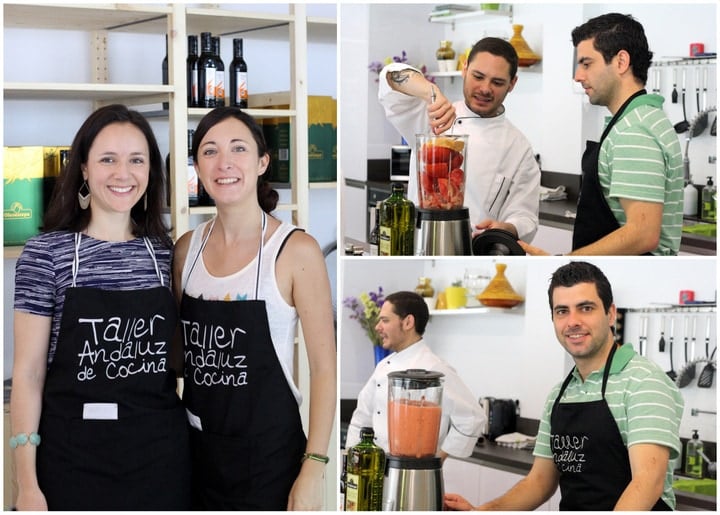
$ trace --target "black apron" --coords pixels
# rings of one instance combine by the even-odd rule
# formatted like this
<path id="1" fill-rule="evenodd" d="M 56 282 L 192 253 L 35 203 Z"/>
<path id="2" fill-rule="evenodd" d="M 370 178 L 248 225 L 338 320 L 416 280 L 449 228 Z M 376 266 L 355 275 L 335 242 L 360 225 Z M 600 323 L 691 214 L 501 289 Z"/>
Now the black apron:
<path id="1" fill-rule="evenodd" d="M 181 329 L 183 334 L 185 354 L 185 381 L 183 398 L 191 428 L 194 478 L 193 503 L 195 509 L 214 510 L 286 510 L 291 488 L 300 471 L 302 456 L 306 445 L 298 405 L 283 372 L 275 351 L 270 332 L 265 302 L 257 299 L 263 248 L 261 243 L 257 258 L 255 300 L 233 301 L 214 301 L 191 297 L 183 292 L 181 304 Z M 191 274 L 212 230 L 212 225 L 190 270 Z M 265 219 L 263 215 L 263 240 L 265 232 Z"/>
<path id="2" fill-rule="evenodd" d="M 50 510 L 185 510 L 190 508 L 190 459 L 188 435 L 182 404 L 176 392 L 175 372 L 170 367 L 170 348 L 177 321 L 177 308 L 172 294 L 158 271 L 161 286 L 140 290 L 116 291 L 74 286 L 80 265 L 78 257 L 81 235 L 77 234 L 72 287 L 67 289 L 55 356 L 47 372 L 39 431 L 43 440 L 37 451 L 37 468 L 38 480 Z M 145 243 L 154 261 L 156 256 L 147 238 Z"/>
<path id="3" fill-rule="evenodd" d="M 604 130 L 599 143 L 588 139 L 581 163 L 582 174 L 572 238 L 572 251 L 597 241 L 621 227 L 608 204 L 599 181 L 598 165 L 600 149 L 604 140 L 614 125 L 622 116 L 627 107 L 633 99 L 647 92 L 643 89 L 630 97 L 615 114 Z"/>
<path id="4" fill-rule="evenodd" d="M 560 403 L 563 394 L 573 376 L 572 370 L 566 378 L 554 403 L 551 414 L 550 439 L 554 462 L 560 474 L 559 482 L 561 493 L 560 510 L 585 511 L 611 511 L 631 480 L 632 476 L 628 453 L 619 430 L 605 399 L 605 391 L 616 346 L 614 344 L 605 364 L 602 387 L 602 400 L 577 403 Z M 653 511 L 671 510 L 661 498 L 654 504 Z"/>

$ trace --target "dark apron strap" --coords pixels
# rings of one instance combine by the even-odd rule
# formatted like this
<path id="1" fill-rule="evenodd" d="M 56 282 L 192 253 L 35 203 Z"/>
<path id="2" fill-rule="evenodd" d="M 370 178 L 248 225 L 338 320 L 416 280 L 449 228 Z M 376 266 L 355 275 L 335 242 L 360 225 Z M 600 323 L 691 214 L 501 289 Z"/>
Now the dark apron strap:
<path id="1" fill-rule="evenodd" d="M 600 142 L 587 141 L 581 164 L 582 170 L 581 183 L 573 232 L 572 251 L 595 242 L 616 230 L 620 227 L 605 197 L 600 184 L 598 168 L 599 155 L 602 144 L 609 133 L 618 120 L 623 116 L 626 109 L 634 99 L 647 93 L 644 89 L 630 96 L 613 117 L 603 131 Z"/>

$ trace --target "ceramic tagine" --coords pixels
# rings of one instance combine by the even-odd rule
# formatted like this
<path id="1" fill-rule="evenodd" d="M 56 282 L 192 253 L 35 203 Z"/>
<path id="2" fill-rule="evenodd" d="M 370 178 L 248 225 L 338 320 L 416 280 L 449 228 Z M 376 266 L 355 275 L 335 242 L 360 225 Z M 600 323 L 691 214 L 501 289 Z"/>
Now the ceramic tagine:
<path id="1" fill-rule="evenodd" d="M 537 63 L 541 60 L 541 56 L 532 51 L 528 44 L 522 35 L 523 25 L 515 24 L 513 27 L 513 35 L 509 41 L 516 51 L 518 55 L 518 66 L 523 67 L 528 67 Z"/>
<path id="2" fill-rule="evenodd" d="M 510 308 L 519 304 L 524 301 L 524 297 L 516 293 L 506 277 L 505 272 L 507 265 L 499 263 L 496 264 L 496 274 L 485 289 L 477 297 L 481 304 L 490 307 Z"/>

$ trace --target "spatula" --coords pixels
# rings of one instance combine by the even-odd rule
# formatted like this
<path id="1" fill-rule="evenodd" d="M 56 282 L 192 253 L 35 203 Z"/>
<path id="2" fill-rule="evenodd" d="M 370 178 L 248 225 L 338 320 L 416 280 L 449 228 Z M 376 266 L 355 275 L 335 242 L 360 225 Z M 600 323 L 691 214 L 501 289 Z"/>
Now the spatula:
<path id="1" fill-rule="evenodd" d="M 717 348 L 717 346 L 713 351 L 709 358 L 708 362 L 702 370 L 699 376 L 697 384 L 699 388 L 708 388 L 712 387 L 714 378 L 715 368 L 715 362 L 713 361 Z"/>

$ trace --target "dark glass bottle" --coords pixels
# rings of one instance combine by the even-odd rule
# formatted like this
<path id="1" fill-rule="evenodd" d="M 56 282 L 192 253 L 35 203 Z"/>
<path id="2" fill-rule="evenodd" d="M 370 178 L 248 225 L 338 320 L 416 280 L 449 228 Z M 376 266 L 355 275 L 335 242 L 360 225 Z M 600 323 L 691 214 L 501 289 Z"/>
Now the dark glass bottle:
<path id="1" fill-rule="evenodd" d="M 347 450 L 347 460 L 346 499 L 345 503 L 346 511 L 382 511 L 382 493 L 385 464 L 385 454 L 382 448 L 374 444 L 374 432 L 372 428 L 363 427 L 360 432 L 361 442 Z"/>
<path id="2" fill-rule="evenodd" d="M 199 193 L 198 189 L 199 185 L 199 181 L 197 173 L 195 169 L 192 154 L 192 142 L 194 133 L 194 129 L 188 129 L 187 154 L 188 154 L 187 161 L 187 172 L 188 202 L 189 206 L 195 206 L 199 205 Z"/>
<path id="3" fill-rule="evenodd" d="M 201 32 L 201 54 L 198 61 L 198 106 L 204 108 L 214 108 L 216 105 L 216 77 L 217 63 L 212 50 L 212 38 L 210 32 Z"/>
<path id="4" fill-rule="evenodd" d="M 380 216 L 379 255 L 384 256 L 412 256 L 414 252 L 415 206 L 411 201 L 406 198 L 403 183 L 396 182 L 392 184 L 392 193 L 390 197 L 381 203 Z"/>
<path id="5" fill-rule="evenodd" d="M 220 107 L 225 105 L 225 68 L 221 56 L 221 48 L 220 37 L 212 37 L 213 52 L 216 62 L 216 68 L 215 97 L 216 107 Z"/>
<path id="6" fill-rule="evenodd" d="M 199 103 L 198 96 L 199 92 L 198 81 L 198 63 L 199 59 L 198 54 L 198 40 L 197 35 L 188 35 L 188 55 L 186 63 L 187 89 L 187 107 L 198 107 Z"/>
<path id="7" fill-rule="evenodd" d="M 368 241 L 369 245 L 370 255 L 375 256 L 379 255 L 379 245 L 380 223 L 380 213 L 382 205 L 382 201 L 378 201 L 375 208 L 373 208 L 374 218 L 373 227 L 369 235 Z"/>
<path id="8" fill-rule="evenodd" d="M 248 107 L 247 65 L 243 57 L 243 38 L 237 38 L 233 40 L 233 60 L 230 65 L 229 69 L 230 81 L 230 105 L 237 107 L 244 108 Z"/>
<path id="9" fill-rule="evenodd" d="M 339 487 L 339 511 L 345 511 L 346 481 L 347 483 L 347 454 L 343 452 L 342 457 L 342 466 Z"/>
<path id="10" fill-rule="evenodd" d="M 165 38 L 165 54 L 164 58 L 162 62 L 162 81 L 163 85 L 169 85 L 168 62 L 168 37 L 166 33 Z M 163 110 L 169 110 L 169 102 L 163 102 L 162 104 Z"/>

